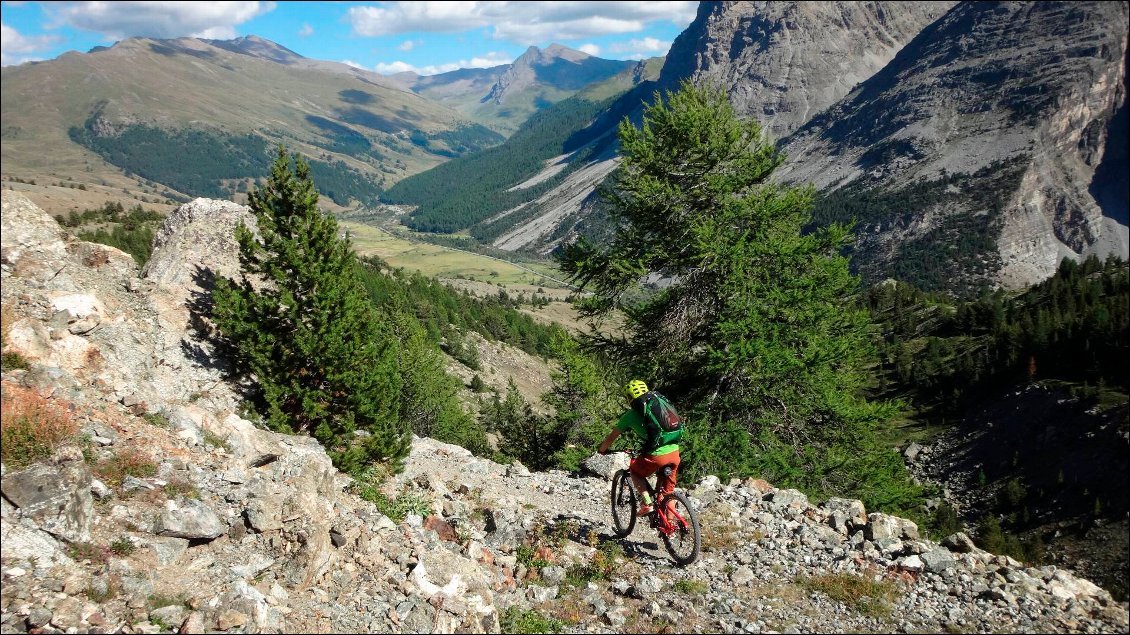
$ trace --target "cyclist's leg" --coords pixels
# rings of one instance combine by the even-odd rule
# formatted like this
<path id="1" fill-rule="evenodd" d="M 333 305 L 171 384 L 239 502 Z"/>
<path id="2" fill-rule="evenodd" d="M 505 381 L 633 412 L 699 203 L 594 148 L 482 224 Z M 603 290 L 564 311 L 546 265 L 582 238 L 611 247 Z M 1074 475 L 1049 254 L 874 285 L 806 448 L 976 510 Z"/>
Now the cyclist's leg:
<path id="1" fill-rule="evenodd" d="M 680 463 L 680 458 L 678 450 L 673 452 L 659 456 L 651 457 L 656 464 L 658 471 L 657 486 L 656 488 L 658 499 L 663 500 L 674 491 L 677 480 L 677 474 Z M 666 465 L 672 467 L 670 477 L 667 477 L 664 473 Z M 672 498 L 668 503 L 666 511 L 671 511 L 674 507 L 674 502 Z"/>
<path id="2" fill-rule="evenodd" d="M 644 506 L 650 506 L 654 501 L 651 500 L 647 480 L 656 470 L 659 466 L 652 460 L 656 457 L 648 456 L 642 456 L 634 460 L 631 466 L 630 474 Z"/>

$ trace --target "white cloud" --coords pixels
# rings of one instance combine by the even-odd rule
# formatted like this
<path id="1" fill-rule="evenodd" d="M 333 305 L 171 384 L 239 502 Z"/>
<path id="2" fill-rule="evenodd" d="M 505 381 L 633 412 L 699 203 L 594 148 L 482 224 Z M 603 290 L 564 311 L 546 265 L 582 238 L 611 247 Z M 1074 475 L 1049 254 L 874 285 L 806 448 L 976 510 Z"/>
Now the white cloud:
<path id="1" fill-rule="evenodd" d="M 47 48 L 60 39 L 56 36 L 47 35 L 35 36 L 26 36 L 21 34 L 15 29 L 5 24 L 0 23 L 0 65 L 4 66 L 15 65 L 30 61 L 37 61 L 43 58 L 27 55 Z"/>
<path id="2" fill-rule="evenodd" d="M 166 38 L 186 36 L 207 37 L 220 39 L 236 37 L 236 26 L 274 9 L 277 3 L 252 1 L 236 2 L 171 2 L 140 1 L 136 2 L 76 2 L 44 3 L 44 9 L 51 17 L 56 26 L 63 25 L 102 34 L 111 39 L 119 39 L 135 36 Z"/>
<path id="3" fill-rule="evenodd" d="M 313 35 L 314 31 L 313 27 L 307 23 L 304 23 L 298 32 L 298 36 L 305 38 Z"/>
<path id="4" fill-rule="evenodd" d="M 404 72 L 415 72 L 419 75 L 419 70 L 412 65 L 402 61 L 395 61 L 391 63 L 378 63 L 373 70 L 381 74 L 387 75 Z"/>
<path id="5" fill-rule="evenodd" d="M 646 37 L 642 39 L 633 39 L 628 42 L 615 43 L 609 46 L 609 50 L 618 53 L 630 52 L 639 53 L 649 53 L 661 55 L 666 53 L 670 48 L 672 42 L 660 40 L 652 37 Z"/>
<path id="6" fill-rule="evenodd" d="M 365 66 L 352 60 L 346 59 L 342 59 L 344 60 L 340 60 L 340 63 L 359 69 L 364 70 L 369 70 Z"/>
<path id="7" fill-rule="evenodd" d="M 594 56 L 598 56 L 600 52 L 600 47 L 595 44 L 587 43 L 578 47 L 578 50 L 590 55 Z"/>
<path id="8" fill-rule="evenodd" d="M 672 42 L 650 37 L 639 39 L 633 39 L 627 42 L 619 42 L 609 45 L 609 52 L 616 54 L 617 58 L 640 60 L 650 57 L 665 55 L 669 50 Z"/>
<path id="9" fill-rule="evenodd" d="M 698 2 L 644 2 L 632 1 L 610 2 L 484 2 L 436 1 L 432 2 L 388 2 L 379 7 L 361 6 L 349 8 L 347 15 L 355 34 L 372 37 L 417 31 L 434 32 L 460 32 L 476 28 L 493 27 L 492 37 L 524 45 L 556 41 L 581 39 L 595 36 L 643 31 L 646 24 L 658 20 L 668 20 L 683 28 L 695 18 Z"/>
<path id="10" fill-rule="evenodd" d="M 379 63 L 374 67 L 378 73 L 390 74 L 408 71 L 414 72 L 420 75 L 431 75 L 443 73 L 465 68 L 488 68 L 511 63 L 514 59 L 505 53 L 497 52 L 489 52 L 484 55 L 442 64 L 438 64 L 418 67 L 399 60 L 389 63 Z"/>
<path id="11" fill-rule="evenodd" d="M 417 46 L 423 44 L 423 40 L 418 39 L 416 40 L 407 40 L 403 42 L 397 46 L 398 50 L 407 52 L 413 50 Z"/>

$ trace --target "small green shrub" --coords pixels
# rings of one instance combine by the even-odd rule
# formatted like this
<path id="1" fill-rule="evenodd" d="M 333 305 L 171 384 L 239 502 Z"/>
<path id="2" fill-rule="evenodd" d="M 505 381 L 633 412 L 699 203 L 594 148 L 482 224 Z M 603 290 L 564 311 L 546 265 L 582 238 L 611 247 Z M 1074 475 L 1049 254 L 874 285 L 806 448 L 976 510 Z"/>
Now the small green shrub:
<path id="1" fill-rule="evenodd" d="M 93 470 L 96 476 L 110 487 L 119 488 L 126 476 L 131 476 L 143 478 L 155 475 L 157 471 L 157 465 L 149 456 L 134 448 L 126 448 L 106 459 L 101 460 L 96 463 Z"/>
<path id="2" fill-rule="evenodd" d="M 400 523 L 410 514 L 416 514 L 425 517 L 432 515 L 434 511 L 430 502 L 421 496 L 405 493 L 391 499 L 377 488 L 380 481 L 371 473 L 362 473 L 358 476 L 354 476 L 354 481 L 351 488 L 354 493 L 363 499 L 375 504 L 380 512 L 395 522 Z"/>
<path id="3" fill-rule="evenodd" d="M 23 369 L 28 369 L 30 366 L 28 361 L 18 352 L 12 351 L 3 353 L 0 357 L 0 368 L 4 371 Z"/>
<path id="4" fill-rule="evenodd" d="M 74 560 L 81 561 L 87 560 L 96 565 L 102 565 L 107 563 L 112 552 L 112 548 L 98 545 L 88 542 L 75 542 L 68 545 L 67 550 L 67 555 Z"/>
<path id="5" fill-rule="evenodd" d="M 163 429 L 168 429 L 171 425 L 171 423 L 166 415 L 162 413 L 147 413 L 142 415 L 142 417 L 147 423 Z"/>
<path id="6" fill-rule="evenodd" d="M 899 588 L 896 582 L 888 579 L 876 580 L 870 575 L 856 575 L 848 573 L 833 573 L 808 577 L 797 577 L 793 581 L 802 588 L 823 593 L 834 600 L 842 603 L 867 616 L 878 618 L 890 617 L 892 610 L 892 604 L 898 596 Z"/>
<path id="7" fill-rule="evenodd" d="M 116 555 L 121 556 L 128 556 L 136 551 L 136 545 L 126 537 L 122 536 L 114 540 L 109 547 L 110 551 Z"/>
<path id="8" fill-rule="evenodd" d="M 697 580 L 687 579 L 677 580 L 671 587 L 674 591 L 690 595 L 701 595 L 707 593 L 709 586 L 705 583 Z"/>
<path id="9" fill-rule="evenodd" d="M 560 621 L 550 617 L 546 617 L 531 609 L 525 609 L 513 604 L 506 609 L 500 619 L 501 632 L 519 634 L 550 633 L 558 633 L 565 625 Z"/>
<path id="10" fill-rule="evenodd" d="M 206 429 L 202 431 L 202 438 L 205 444 L 217 448 L 227 451 L 231 450 L 230 446 L 226 439 Z"/>

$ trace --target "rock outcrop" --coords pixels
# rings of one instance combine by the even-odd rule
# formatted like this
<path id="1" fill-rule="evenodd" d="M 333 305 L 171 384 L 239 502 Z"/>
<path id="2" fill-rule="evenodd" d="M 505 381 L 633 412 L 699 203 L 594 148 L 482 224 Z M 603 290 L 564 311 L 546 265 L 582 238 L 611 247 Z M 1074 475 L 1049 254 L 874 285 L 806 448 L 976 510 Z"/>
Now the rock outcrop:
<path id="1" fill-rule="evenodd" d="M 124 254 L 68 238 L 17 194 L 3 192 L 4 250 L 15 255 L 0 266 L 5 322 L 13 317 L 4 352 L 24 355 L 28 368 L 3 371 L 6 409 L 11 386 L 34 391 L 72 414 L 86 440 L 60 448 L 49 460 L 1 469 L 0 530 L 2 534 L 0 620 L 2 632 L 499 632 L 536 613 L 578 632 L 647 632 L 678 624 L 689 631 L 740 632 L 1126 632 L 1128 610 L 1095 585 L 1059 567 L 1033 568 L 977 549 L 961 534 L 933 543 L 910 521 L 866 510 L 860 501 L 835 499 L 813 506 L 803 494 L 758 481 L 684 483 L 697 502 L 705 531 L 702 557 L 687 568 L 675 569 L 644 526 L 620 542 L 609 535 L 607 463 L 590 460 L 588 469 L 606 476 L 554 471 L 540 473 L 479 458 L 460 447 L 415 437 L 405 471 L 379 484 L 362 484 L 336 471 L 316 440 L 264 431 L 238 415 L 238 396 L 208 359 L 197 329 L 183 327 L 183 314 L 194 315 L 193 296 L 208 288 L 198 269 L 220 272 L 235 256 L 220 247 L 245 210 L 219 202 L 195 200 L 171 216 L 144 279 Z M 59 294 L 90 296 L 104 311 L 96 328 L 76 334 L 52 321 L 58 313 L 46 298 Z M 822 580 L 860 579 L 890 591 L 889 598 L 869 607 L 817 591 Z M 76 337 L 114 364 L 79 363 L 61 352 Z M 218 246 L 206 260 L 181 245 Z M 158 306 L 180 297 L 183 307 Z"/>

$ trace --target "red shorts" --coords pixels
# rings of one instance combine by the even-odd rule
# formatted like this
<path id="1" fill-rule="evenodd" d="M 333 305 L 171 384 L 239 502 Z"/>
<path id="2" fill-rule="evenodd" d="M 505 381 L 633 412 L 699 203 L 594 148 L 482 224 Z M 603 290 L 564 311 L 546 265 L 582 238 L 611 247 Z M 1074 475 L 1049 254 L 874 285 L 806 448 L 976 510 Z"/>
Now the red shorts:
<path id="1" fill-rule="evenodd" d="M 673 469 L 670 479 L 664 478 L 661 472 L 658 477 L 657 488 L 660 494 L 669 494 L 674 490 L 680 458 L 679 451 L 676 451 L 657 456 L 651 455 L 638 457 L 631 464 L 631 473 L 642 478 L 647 478 L 665 466 L 671 465 Z"/>

